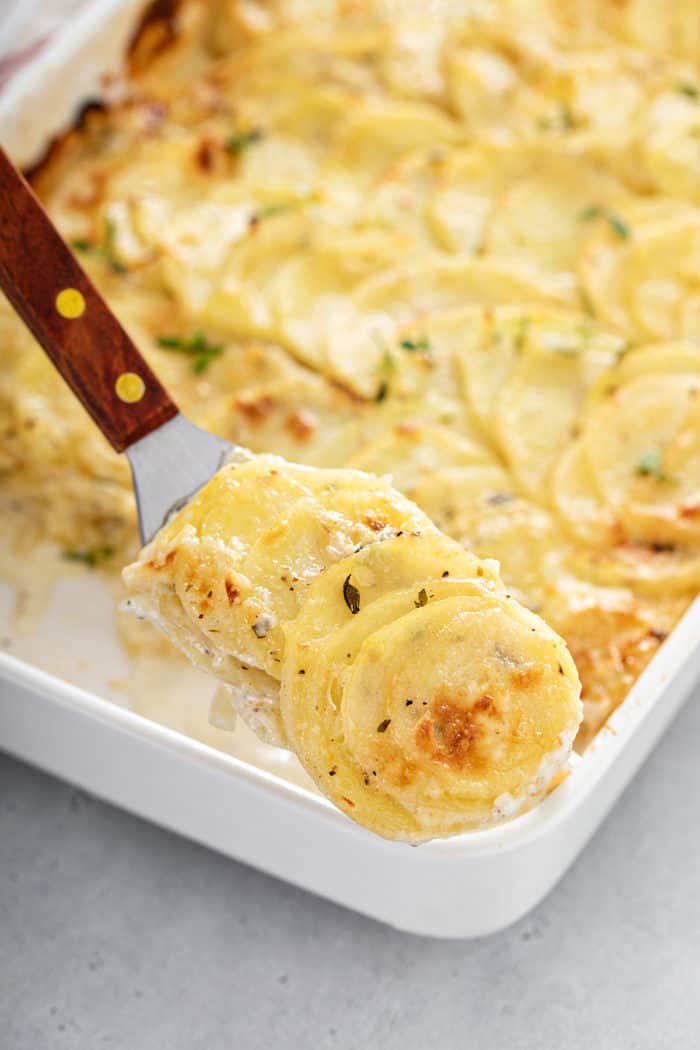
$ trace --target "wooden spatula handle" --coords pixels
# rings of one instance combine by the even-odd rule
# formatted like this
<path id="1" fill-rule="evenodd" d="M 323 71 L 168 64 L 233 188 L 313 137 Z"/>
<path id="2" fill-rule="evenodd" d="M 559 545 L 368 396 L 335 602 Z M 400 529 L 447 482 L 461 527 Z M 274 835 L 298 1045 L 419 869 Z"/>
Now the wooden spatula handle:
<path id="1" fill-rule="evenodd" d="M 8 299 L 116 451 L 120 452 L 177 414 L 177 408 L 54 227 L 29 185 L 0 148 L 0 284 Z"/>

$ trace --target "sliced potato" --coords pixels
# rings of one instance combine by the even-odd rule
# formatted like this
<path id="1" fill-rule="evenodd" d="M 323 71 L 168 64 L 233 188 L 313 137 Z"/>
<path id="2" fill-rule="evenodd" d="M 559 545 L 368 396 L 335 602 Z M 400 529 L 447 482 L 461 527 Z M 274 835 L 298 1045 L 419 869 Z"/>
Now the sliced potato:
<path id="1" fill-rule="evenodd" d="M 441 468 L 488 461 L 492 458 L 485 448 L 440 426 L 404 423 L 395 425 L 357 453 L 348 461 L 347 466 L 380 474 L 390 474 L 395 487 L 410 496 L 424 477 Z"/>
<path id="2" fill-rule="evenodd" d="M 508 474 L 500 468 L 486 464 L 442 469 L 431 474 L 415 490 L 413 497 L 439 528 L 482 557 L 498 559 L 505 585 L 516 592 L 519 598 L 532 608 L 538 609 L 549 583 L 560 571 L 568 547 L 552 515 L 541 506 L 519 497 Z"/>
<path id="3" fill-rule="evenodd" d="M 539 500 L 548 490 L 551 472 L 561 449 L 575 436 L 580 409 L 588 389 L 598 376 L 616 361 L 625 341 L 599 330 L 575 315 L 552 312 L 524 318 L 517 359 L 512 362 L 509 374 L 499 391 L 494 404 L 495 426 L 500 448 L 524 493 Z"/>
<path id="4" fill-rule="evenodd" d="M 633 338 L 651 340 L 700 339 L 700 334 L 695 326 L 699 314 L 695 305 L 700 293 L 700 211 L 676 202 L 664 200 L 627 208 L 621 215 L 599 214 L 595 221 L 595 228 L 583 246 L 579 260 L 579 272 L 583 286 L 596 314 Z"/>
<path id="5" fill-rule="evenodd" d="M 631 539 L 655 544 L 680 543 L 700 545 L 700 374 L 677 373 L 640 376 L 621 385 L 588 417 L 583 440 L 595 482 L 601 497 L 623 524 Z"/>
<path id="6" fill-rule="evenodd" d="M 289 738 L 314 781 L 347 815 L 385 836 L 415 842 L 489 823 L 515 813 L 542 792 L 560 761 L 580 717 L 576 671 L 565 649 L 540 620 L 473 580 L 414 578 L 412 588 L 392 591 L 362 606 L 357 616 L 345 615 L 345 626 L 321 633 L 317 613 L 326 609 L 341 576 L 352 568 L 352 558 L 317 579 L 297 620 L 288 630 L 286 665 L 280 703 Z M 376 545 L 374 563 L 377 569 L 388 546 Z"/>

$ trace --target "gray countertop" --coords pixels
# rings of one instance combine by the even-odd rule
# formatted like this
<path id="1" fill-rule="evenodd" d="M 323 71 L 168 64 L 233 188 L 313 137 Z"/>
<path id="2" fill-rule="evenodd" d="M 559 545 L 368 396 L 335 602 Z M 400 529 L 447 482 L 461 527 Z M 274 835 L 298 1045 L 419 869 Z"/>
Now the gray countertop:
<path id="1" fill-rule="evenodd" d="M 398 933 L 221 857 L 112 808 L 7 757 L 0 755 L 0 1047 L 4 1050 L 98 1050 L 101 1046 L 131 1050 L 200 1050 L 276 1048 L 283 1050 L 424 1050 L 435 1045 L 454 1050 L 695 1050 L 700 1044 L 700 696 L 695 695 L 574 868 L 535 912 L 507 931 L 476 942 L 440 942 Z"/>

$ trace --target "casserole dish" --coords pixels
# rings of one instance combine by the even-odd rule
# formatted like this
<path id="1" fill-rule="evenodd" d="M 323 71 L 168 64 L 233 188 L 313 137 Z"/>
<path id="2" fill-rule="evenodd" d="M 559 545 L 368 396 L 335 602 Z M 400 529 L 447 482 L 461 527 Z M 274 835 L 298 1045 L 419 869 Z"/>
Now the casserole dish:
<path id="1" fill-rule="evenodd" d="M 3 656 L 2 742 L 8 750 L 123 806 L 229 854 L 402 929 L 439 936 L 477 936 L 516 920 L 543 896 L 581 848 L 687 695 L 698 669 L 699 607 L 695 603 L 602 732 L 572 767 L 571 775 L 536 809 L 505 826 L 414 849 L 375 840 L 350 825 L 310 790 L 294 760 L 236 733 L 228 755 L 120 707 L 114 681 L 125 673 L 124 657 L 110 638 L 109 596 L 97 581 L 78 579 L 59 586 L 54 603 L 33 639 L 16 641 L 12 649 L 29 662 Z M 58 36 L 37 65 L 12 81 L 0 109 L 0 136 L 19 164 L 32 164 L 53 134 L 69 126 L 77 106 L 101 93 L 118 66 L 143 4 L 97 4 Z M 90 660 L 74 656 L 76 635 Z M 30 667 L 31 662 L 58 673 L 59 678 Z M 35 105 L 44 96 L 51 99 L 51 108 Z M 104 623 L 96 613 L 104 607 Z"/>

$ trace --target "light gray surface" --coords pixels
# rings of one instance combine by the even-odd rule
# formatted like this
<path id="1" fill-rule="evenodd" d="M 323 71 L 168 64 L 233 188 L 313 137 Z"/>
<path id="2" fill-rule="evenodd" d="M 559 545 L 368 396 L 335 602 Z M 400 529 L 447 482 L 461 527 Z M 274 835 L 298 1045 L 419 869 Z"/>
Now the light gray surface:
<path id="1" fill-rule="evenodd" d="M 565 879 L 535 912 L 510 930 L 477 942 L 439 942 L 397 933 L 145 824 L 6 757 L 0 755 L 0 1047 L 4 1050 L 94 1050 L 103 1046 L 128 1050 L 399 1050 L 609 1050 L 696 1050 L 700 1042 L 700 699 L 692 699 L 596 838 Z"/>

